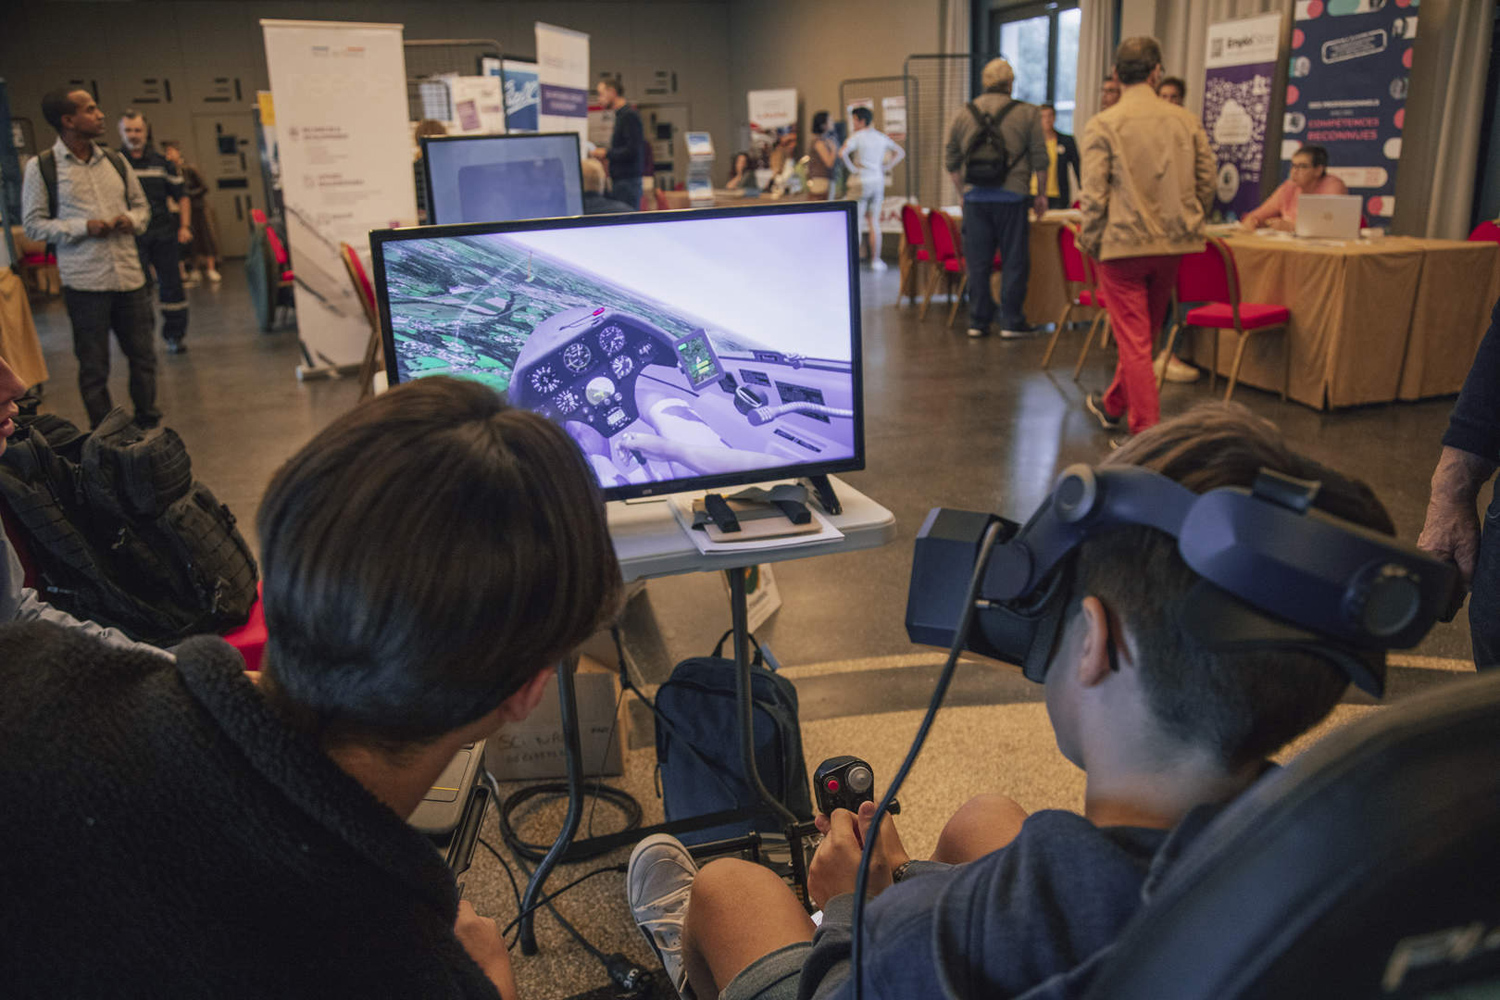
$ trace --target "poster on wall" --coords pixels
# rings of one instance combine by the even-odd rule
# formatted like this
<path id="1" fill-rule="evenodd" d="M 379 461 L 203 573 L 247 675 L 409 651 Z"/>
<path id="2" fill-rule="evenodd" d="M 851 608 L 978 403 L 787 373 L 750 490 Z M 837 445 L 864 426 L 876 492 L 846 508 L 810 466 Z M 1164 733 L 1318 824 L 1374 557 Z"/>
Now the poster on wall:
<path id="1" fill-rule="evenodd" d="M 360 366 L 371 330 L 340 256 L 340 243 L 351 244 L 369 265 L 368 231 L 415 223 L 417 218 L 410 149 L 402 25 L 282 20 L 261 20 L 272 92 L 287 240 L 295 263 L 298 328 L 306 359 L 298 375 L 319 375 Z M 359 115 L 350 115 L 349 94 L 359 94 Z"/>
<path id="2" fill-rule="evenodd" d="M 1202 120 L 1217 161 L 1216 192 L 1211 221 L 1234 221 L 1260 204 L 1273 85 L 1280 55 L 1283 24 L 1280 12 L 1210 25 L 1208 29 Z"/>
<path id="3" fill-rule="evenodd" d="M 539 95 L 538 64 L 526 61 L 506 59 L 501 62 L 501 73 L 503 81 L 508 131 L 515 132 L 538 132 Z"/>
<path id="4" fill-rule="evenodd" d="M 905 96 L 887 96 L 882 99 L 882 112 L 880 128 L 890 139 L 899 144 L 904 144 L 907 136 L 907 112 Z"/>
<path id="5" fill-rule="evenodd" d="M 577 132 L 582 140 L 587 138 L 590 82 L 589 73 L 589 34 L 536 21 L 535 28 L 539 94 L 538 129 L 543 132 Z"/>
<path id="6" fill-rule="evenodd" d="M 1364 198 L 1364 212 L 1372 225 L 1388 225 L 1395 210 L 1394 195 L 1418 17 L 1416 0 L 1392 5 L 1344 0 L 1298 0 L 1292 38 L 1281 156 L 1284 176 L 1288 173 L 1291 157 L 1305 144 L 1321 145 L 1329 151 L 1329 173 L 1342 179 L 1351 192 Z"/>
<path id="7" fill-rule="evenodd" d="M 770 150 L 775 146 L 780 136 L 796 128 L 798 117 L 798 92 L 794 89 L 749 91 L 747 95 L 750 147 L 751 159 L 762 167 L 769 167 Z"/>
<path id="8" fill-rule="evenodd" d="M 498 76 L 464 76 L 456 74 L 444 74 L 439 79 L 449 87 L 452 120 L 445 122 L 449 135 L 486 134 L 504 134 L 507 130 L 502 81 Z"/>

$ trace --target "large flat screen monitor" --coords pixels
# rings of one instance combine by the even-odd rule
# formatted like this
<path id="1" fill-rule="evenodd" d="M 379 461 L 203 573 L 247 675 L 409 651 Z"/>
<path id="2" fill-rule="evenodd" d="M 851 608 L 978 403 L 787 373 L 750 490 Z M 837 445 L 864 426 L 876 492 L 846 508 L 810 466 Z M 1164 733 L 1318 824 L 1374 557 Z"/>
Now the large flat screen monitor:
<path id="1" fill-rule="evenodd" d="M 538 412 L 563 425 L 583 450 L 609 500 L 863 469 L 864 465 L 860 320 L 853 202 L 754 207 L 381 231 L 370 234 L 390 383 L 439 374 L 476 379 L 505 394 L 510 404 Z"/>
<path id="2" fill-rule="evenodd" d="M 423 137 L 423 151 L 428 190 L 428 219 L 435 224 L 480 223 L 582 215 L 582 189 L 579 139 L 575 133 L 490 136 Z"/>

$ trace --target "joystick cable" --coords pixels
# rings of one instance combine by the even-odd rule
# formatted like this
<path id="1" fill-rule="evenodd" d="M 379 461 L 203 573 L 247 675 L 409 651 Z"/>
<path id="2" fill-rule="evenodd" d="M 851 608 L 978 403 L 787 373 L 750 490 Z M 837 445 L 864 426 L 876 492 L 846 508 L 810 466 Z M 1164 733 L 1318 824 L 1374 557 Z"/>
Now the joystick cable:
<path id="1" fill-rule="evenodd" d="M 1000 522 L 990 523 L 981 540 L 971 579 L 947 658 L 941 671 L 926 713 L 905 759 L 879 803 L 866 833 L 855 885 L 851 926 L 851 947 L 850 958 L 853 975 L 853 1000 L 863 1000 L 862 960 L 863 954 L 863 922 L 870 865 L 882 821 L 891 808 L 898 792 L 920 753 L 949 687 L 975 613 L 975 607 L 989 559 L 1000 529 Z"/>

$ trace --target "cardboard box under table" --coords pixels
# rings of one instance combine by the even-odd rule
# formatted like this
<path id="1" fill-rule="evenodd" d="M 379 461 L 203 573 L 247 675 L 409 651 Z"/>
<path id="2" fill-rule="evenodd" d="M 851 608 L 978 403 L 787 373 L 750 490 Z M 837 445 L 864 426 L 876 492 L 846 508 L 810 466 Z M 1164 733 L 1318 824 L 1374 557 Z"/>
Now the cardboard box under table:
<path id="1" fill-rule="evenodd" d="M 523 722 L 504 724 L 486 741 L 485 763 L 497 780 L 566 779 L 566 743 L 561 723 L 557 685 L 548 683 L 538 708 Z M 584 777 L 615 776 L 623 773 L 622 747 L 627 739 L 628 714 L 619 698 L 619 679 L 613 670 L 586 656 L 581 659 L 574 678 Z"/>

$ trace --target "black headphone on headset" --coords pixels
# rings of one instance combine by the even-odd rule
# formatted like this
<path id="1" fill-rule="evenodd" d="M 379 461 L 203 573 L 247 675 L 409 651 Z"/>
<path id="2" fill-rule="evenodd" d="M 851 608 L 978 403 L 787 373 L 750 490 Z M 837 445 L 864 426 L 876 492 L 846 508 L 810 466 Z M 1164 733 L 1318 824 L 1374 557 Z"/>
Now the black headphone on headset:
<path id="1" fill-rule="evenodd" d="M 1177 539 L 1178 554 L 1199 579 L 1179 610 L 1181 624 L 1194 639 L 1212 649 L 1291 647 L 1310 650 L 1336 663 L 1359 688 L 1378 696 L 1384 689 L 1384 650 L 1414 647 L 1448 608 L 1461 582 L 1455 567 L 1395 539 L 1313 508 L 1322 485 L 1262 469 L 1251 488 L 1225 487 L 1198 494 L 1158 473 L 1142 468 L 1072 466 L 1065 470 L 1051 494 L 1023 527 L 994 515 L 935 508 L 919 530 L 908 598 L 907 627 L 913 642 L 952 646 L 961 599 L 985 529 L 998 522 L 999 536 L 984 571 L 966 649 L 1020 666 L 1028 679 L 1043 681 L 1071 594 L 1071 557 L 1090 536 L 1124 526 L 1148 526 Z"/>

